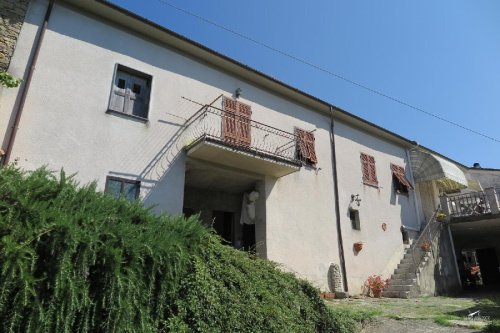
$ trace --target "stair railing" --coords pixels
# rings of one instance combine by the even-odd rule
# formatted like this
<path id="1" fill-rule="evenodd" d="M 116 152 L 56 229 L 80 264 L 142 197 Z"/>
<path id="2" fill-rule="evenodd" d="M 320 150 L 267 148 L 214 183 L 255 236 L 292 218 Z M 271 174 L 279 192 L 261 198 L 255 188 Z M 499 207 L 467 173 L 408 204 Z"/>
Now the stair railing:
<path id="1" fill-rule="evenodd" d="M 436 219 L 437 215 L 441 210 L 440 204 L 437 209 L 433 214 L 415 242 L 414 242 L 410 248 L 411 253 L 414 266 L 416 270 L 420 264 L 422 257 L 424 256 L 421 251 L 426 252 L 422 248 L 425 243 L 429 248 L 432 247 L 432 243 L 441 228 L 443 224 Z"/>

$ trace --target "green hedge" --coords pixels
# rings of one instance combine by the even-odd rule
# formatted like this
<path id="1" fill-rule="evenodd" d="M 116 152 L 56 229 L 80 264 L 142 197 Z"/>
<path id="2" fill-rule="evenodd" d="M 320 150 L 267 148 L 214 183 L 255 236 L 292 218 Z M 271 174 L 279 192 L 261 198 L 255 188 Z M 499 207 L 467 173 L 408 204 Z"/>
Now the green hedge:
<path id="1" fill-rule="evenodd" d="M 317 290 L 304 281 L 296 279 L 292 274 L 281 272 L 273 263 L 259 259 L 221 244 L 221 239 L 205 228 L 194 218 L 156 216 L 139 204 L 117 199 L 96 191 L 95 184 L 79 186 L 62 172 L 57 177 L 43 168 L 29 173 L 10 166 L 0 169 L 0 331 L 5 332 L 337 332 L 346 331 L 337 325 L 338 320 L 319 298 Z"/>

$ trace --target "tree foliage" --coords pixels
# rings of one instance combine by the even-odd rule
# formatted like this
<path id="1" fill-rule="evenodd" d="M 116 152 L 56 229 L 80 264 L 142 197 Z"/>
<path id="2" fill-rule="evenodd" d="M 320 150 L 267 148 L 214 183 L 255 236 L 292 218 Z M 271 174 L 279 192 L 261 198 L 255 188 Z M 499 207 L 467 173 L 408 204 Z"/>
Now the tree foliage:
<path id="1" fill-rule="evenodd" d="M 23 172 L 13 166 L 0 168 L 0 331 L 5 332 L 335 332 L 338 326 L 332 313 L 318 297 L 318 291 L 307 283 L 279 270 L 274 264 L 221 244 L 221 239 L 199 223 L 196 218 L 185 219 L 181 217 L 155 216 L 138 202 L 132 203 L 97 192 L 95 184 L 80 186 L 62 171 L 58 178 L 44 168 L 31 172 Z"/>

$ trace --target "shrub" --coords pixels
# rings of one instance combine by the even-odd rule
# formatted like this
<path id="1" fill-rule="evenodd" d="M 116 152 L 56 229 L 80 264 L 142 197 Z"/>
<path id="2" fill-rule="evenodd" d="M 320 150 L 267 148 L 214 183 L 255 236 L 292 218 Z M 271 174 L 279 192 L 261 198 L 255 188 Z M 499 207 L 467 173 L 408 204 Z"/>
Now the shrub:
<path id="1" fill-rule="evenodd" d="M 95 183 L 80 187 L 62 172 L 58 178 L 44 168 L 31 172 L 23 172 L 12 166 L 0 168 L 0 331 L 23 332 L 206 332 L 351 332 L 350 327 L 344 328 L 338 319 L 319 297 L 317 290 L 307 283 L 279 270 L 274 264 L 221 244 L 221 239 L 205 228 L 194 218 L 155 216 L 138 202 L 132 203 L 97 192 Z"/>

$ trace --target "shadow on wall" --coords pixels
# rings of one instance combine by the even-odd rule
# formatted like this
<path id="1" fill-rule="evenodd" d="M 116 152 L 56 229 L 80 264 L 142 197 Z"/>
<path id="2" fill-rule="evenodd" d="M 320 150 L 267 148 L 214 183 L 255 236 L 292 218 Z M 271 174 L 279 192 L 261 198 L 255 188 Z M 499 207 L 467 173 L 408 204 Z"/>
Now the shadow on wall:
<path id="1" fill-rule="evenodd" d="M 265 90 L 245 89 L 250 84 L 245 81 L 229 74 L 222 74 L 222 70 L 213 68 L 190 56 L 186 56 L 163 44 L 142 38 L 136 35 L 128 33 L 109 25 L 104 25 L 96 17 L 78 16 L 78 18 L 66 11 L 72 9 L 62 8 L 60 4 L 54 8 L 58 15 L 54 15 L 50 25 L 50 29 L 62 35 L 88 43 L 135 59 L 180 76 L 190 78 L 195 82 L 199 82 L 226 92 L 233 91 L 238 87 L 243 88 L 245 98 L 265 107 L 295 118 L 299 120 L 311 123 L 325 131 L 329 131 L 329 119 L 312 112 L 303 112 L 303 107 L 289 101 L 285 98 L 280 98 Z M 209 98 L 212 96 L 202 96 L 201 98 Z M 292 131 L 293 127 L 285 130 Z M 61 9 L 66 13 L 61 14 Z M 282 103 L 286 102 L 286 108 Z M 269 124 L 276 126 L 280 124 Z M 75 53 L 75 58 L 79 57 Z"/>
<path id="2" fill-rule="evenodd" d="M 434 270 L 433 268 L 434 276 L 433 276 L 435 283 L 435 295 L 455 295 L 461 292 L 462 287 L 459 283 L 455 263 L 455 257 L 453 251 L 453 246 L 450 239 L 447 227 L 441 229 L 438 239 L 438 246 L 434 247 L 437 251 L 432 254 L 434 258 Z"/>

